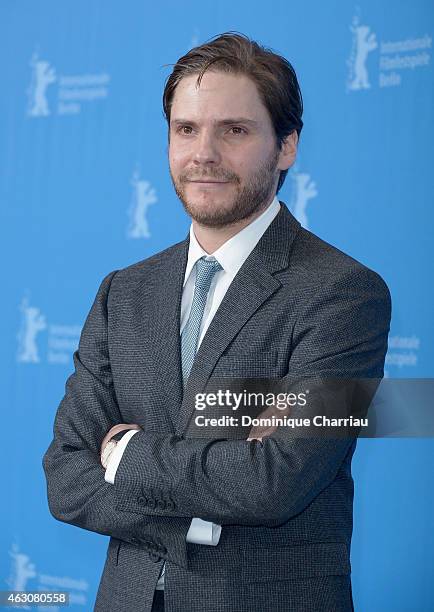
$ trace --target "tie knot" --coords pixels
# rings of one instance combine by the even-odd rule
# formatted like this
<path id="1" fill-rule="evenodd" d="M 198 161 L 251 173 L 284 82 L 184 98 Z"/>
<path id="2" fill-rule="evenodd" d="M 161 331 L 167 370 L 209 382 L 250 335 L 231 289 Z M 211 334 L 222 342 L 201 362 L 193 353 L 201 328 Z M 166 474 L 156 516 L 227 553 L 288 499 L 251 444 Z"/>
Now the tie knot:
<path id="1" fill-rule="evenodd" d="M 196 262 L 196 286 L 208 291 L 214 276 L 219 270 L 222 270 L 222 267 L 216 259 L 208 260 L 202 258 Z"/>

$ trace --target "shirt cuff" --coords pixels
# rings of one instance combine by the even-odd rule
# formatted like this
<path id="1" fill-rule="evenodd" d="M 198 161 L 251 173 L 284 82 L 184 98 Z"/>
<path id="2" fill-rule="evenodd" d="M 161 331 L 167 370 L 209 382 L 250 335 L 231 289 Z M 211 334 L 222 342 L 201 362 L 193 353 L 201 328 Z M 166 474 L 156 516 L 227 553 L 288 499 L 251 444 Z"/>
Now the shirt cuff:
<path id="1" fill-rule="evenodd" d="M 104 477 L 106 482 L 113 484 L 115 479 L 116 472 L 128 442 L 139 430 L 130 430 L 123 435 L 110 455 Z"/>
<path id="2" fill-rule="evenodd" d="M 192 543 L 199 544 L 216 546 L 219 542 L 222 526 L 197 518 L 193 518 L 188 532 L 186 537 L 186 541 Z"/>

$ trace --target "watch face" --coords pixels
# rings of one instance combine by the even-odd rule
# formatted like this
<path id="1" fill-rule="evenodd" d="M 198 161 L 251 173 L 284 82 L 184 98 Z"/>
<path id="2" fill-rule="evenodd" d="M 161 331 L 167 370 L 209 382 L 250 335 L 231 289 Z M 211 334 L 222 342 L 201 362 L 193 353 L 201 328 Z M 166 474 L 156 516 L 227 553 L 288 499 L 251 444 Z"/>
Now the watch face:
<path id="1" fill-rule="evenodd" d="M 101 461 L 102 465 L 106 468 L 110 456 L 116 446 L 117 442 L 115 440 L 111 439 L 106 445 L 101 454 Z"/>

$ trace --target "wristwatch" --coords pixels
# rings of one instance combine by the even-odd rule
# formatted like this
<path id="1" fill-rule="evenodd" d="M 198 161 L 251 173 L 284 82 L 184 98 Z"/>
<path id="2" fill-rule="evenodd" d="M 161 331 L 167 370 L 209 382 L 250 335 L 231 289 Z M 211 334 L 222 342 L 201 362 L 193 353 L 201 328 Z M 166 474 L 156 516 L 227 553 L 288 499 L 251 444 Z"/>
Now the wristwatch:
<path id="1" fill-rule="evenodd" d="M 116 446 L 118 442 L 122 437 L 128 430 L 135 429 L 137 430 L 141 428 L 136 424 L 117 424 L 111 428 L 104 438 L 101 446 L 100 459 L 102 465 L 106 470 L 108 463 L 109 459 Z"/>
<path id="2" fill-rule="evenodd" d="M 101 454 L 101 462 L 102 466 L 106 469 L 111 455 L 117 445 L 117 440 L 113 439 L 110 439 L 106 444 Z"/>

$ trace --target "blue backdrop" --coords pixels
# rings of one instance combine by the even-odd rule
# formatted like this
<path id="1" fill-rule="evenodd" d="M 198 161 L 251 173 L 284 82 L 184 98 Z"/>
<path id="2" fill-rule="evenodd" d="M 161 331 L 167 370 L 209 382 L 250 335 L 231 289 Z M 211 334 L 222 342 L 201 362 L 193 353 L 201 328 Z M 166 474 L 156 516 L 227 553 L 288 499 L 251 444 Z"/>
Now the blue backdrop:
<path id="1" fill-rule="evenodd" d="M 184 238 L 190 224 L 172 188 L 167 165 L 167 133 L 160 100 L 170 65 L 191 47 L 227 30 L 239 30 L 289 58 L 297 71 L 305 103 L 304 123 L 297 161 L 279 195 L 310 230 L 380 273 L 389 285 L 393 301 L 393 316 L 386 370 L 387 377 L 433 377 L 433 158 L 434 124 L 432 47 L 434 4 L 429 0 L 394 1 L 362 0 L 358 3 L 319 0 L 259 2 L 221 0 L 212 4 L 196 1 L 150 3 L 134 0 L 119 3 L 95 0 L 16 2 L 3 1 L 0 10 L 0 31 L 2 91 L 0 98 L 0 172 L 2 292 L 0 326 L 0 357 L 3 402 L 2 475 L 0 589 L 70 590 L 73 610 L 91 611 L 105 558 L 107 538 L 54 521 L 48 511 L 41 459 L 51 440 L 54 416 L 63 394 L 82 326 L 102 278 L 109 272 L 147 257 Z M 434 495 L 432 483 L 434 443 L 432 439 L 365 440 L 360 440 L 354 460 L 355 496 L 355 525 L 352 552 L 353 581 L 356 610 L 366 612 L 434 611 Z"/>

